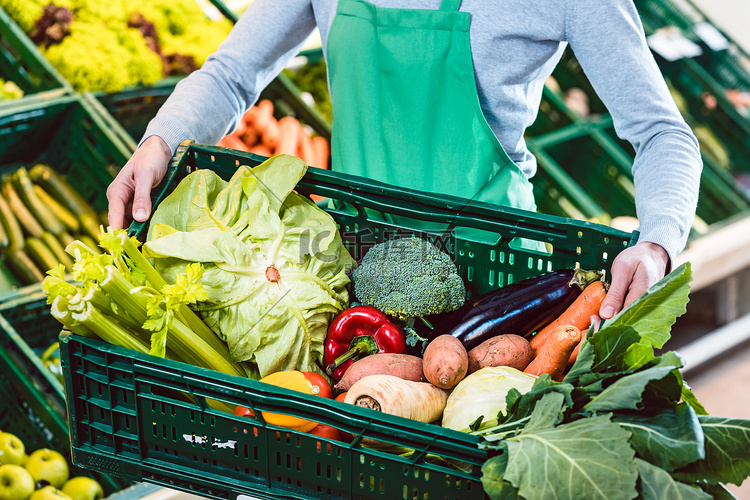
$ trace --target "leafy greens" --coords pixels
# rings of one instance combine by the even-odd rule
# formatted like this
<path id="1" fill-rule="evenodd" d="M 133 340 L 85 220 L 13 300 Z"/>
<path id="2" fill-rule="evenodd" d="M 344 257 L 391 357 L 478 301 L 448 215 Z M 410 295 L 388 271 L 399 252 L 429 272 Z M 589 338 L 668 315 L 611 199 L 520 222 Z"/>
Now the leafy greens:
<path id="1" fill-rule="evenodd" d="M 679 372 L 684 362 L 675 352 L 667 352 L 657 358 L 653 348 L 661 348 L 668 339 L 672 323 L 686 310 L 691 272 L 689 264 L 684 264 L 663 279 L 596 332 L 588 331 L 576 362 L 561 383 L 553 381 L 547 376 L 539 377 L 525 394 L 510 389 L 506 398 L 507 411 L 498 413 L 496 425 L 476 429 L 472 433 L 484 437 L 480 445 L 491 454 L 482 469 L 482 481 L 486 492 L 492 500 L 523 498 L 527 500 L 542 500 L 546 498 L 674 498 L 678 499 L 733 498 L 721 483 L 741 484 L 750 474 L 750 421 L 707 416 Z"/>

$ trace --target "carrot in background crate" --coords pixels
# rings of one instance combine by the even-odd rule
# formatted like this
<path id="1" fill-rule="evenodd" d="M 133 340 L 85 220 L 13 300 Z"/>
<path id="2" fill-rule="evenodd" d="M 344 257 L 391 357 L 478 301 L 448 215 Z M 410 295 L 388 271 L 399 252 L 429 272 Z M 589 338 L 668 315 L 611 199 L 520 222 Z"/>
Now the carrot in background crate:
<path id="1" fill-rule="evenodd" d="M 328 142 L 325 138 L 318 136 L 312 138 L 313 154 L 313 159 L 311 162 L 311 166 L 317 167 L 323 169 L 328 169 L 329 150 L 329 146 Z"/>
<path id="2" fill-rule="evenodd" d="M 311 166 L 314 158 L 312 144 L 312 139 L 309 134 L 304 127 L 300 127 L 298 137 L 298 148 L 296 156 L 303 160 L 306 165 Z"/>
<path id="3" fill-rule="evenodd" d="M 558 326 L 553 330 L 548 339 L 538 351 L 537 355 L 526 368 L 523 373 L 539 376 L 545 373 L 549 374 L 553 380 L 560 380 L 567 365 L 569 359 L 573 351 L 582 339 L 582 333 L 578 328 L 572 325 L 563 324 Z"/>
<path id="4" fill-rule="evenodd" d="M 278 122 L 275 118 L 271 117 L 271 119 L 268 123 L 267 127 L 261 133 L 261 143 L 272 151 L 274 155 L 279 142 L 280 136 L 280 131 Z"/>
<path id="5" fill-rule="evenodd" d="M 538 353 L 540 348 L 549 338 L 552 332 L 556 330 L 560 325 L 570 325 L 574 326 L 580 330 L 586 330 L 590 324 L 590 319 L 592 315 L 598 314 L 599 309 L 606 295 L 608 285 L 603 281 L 595 281 L 587 286 L 570 306 L 556 319 L 537 333 L 530 341 L 530 343 L 535 357 Z"/>
<path id="6" fill-rule="evenodd" d="M 299 121 L 293 117 L 285 117 L 278 120 L 279 136 L 275 154 L 286 154 L 294 156 L 297 154 L 298 146 L 298 140 L 301 127 Z"/>
<path id="7" fill-rule="evenodd" d="M 259 134 L 262 135 L 268 127 L 271 121 L 274 120 L 273 114 L 274 108 L 273 104 L 270 100 L 264 99 L 257 104 L 256 111 L 251 116 L 253 121 L 252 122 Z"/>
<path id="8" fill-rule="evenodd" d="M 216 145 L 224 147 L 247 152 L 250 150 L 244 142 L 236 135 L 230 134 L 221 139 Z"/>

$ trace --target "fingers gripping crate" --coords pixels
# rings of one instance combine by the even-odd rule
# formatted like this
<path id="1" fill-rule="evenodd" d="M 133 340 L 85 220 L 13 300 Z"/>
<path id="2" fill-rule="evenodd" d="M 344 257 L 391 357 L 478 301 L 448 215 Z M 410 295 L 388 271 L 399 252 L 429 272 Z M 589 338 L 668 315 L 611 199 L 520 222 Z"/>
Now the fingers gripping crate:
<path id="1" fill-rule="evenodd" d="M 4 10 L 0 8 L 0 78 L 14 83 L 27 95 L 42 92 L 46 92 L 55 95 L 71 91 L 71 87 L 49 63 L 39 50 L 29 39 L 23 31 Z M 0 100 L 3 105 L 12 104 L 15 100 L 5 102 Z"/>
<path id="2" fill-rule="evenodd" d="M 479 449 L 477 437 L 428 424 L 406 420 L 335 401 L 316 398 L 244 378 L 230 376 L 146 355 L 65 333 L 60 337 L 74 460 L 77 464 L 214 498 L 234 499 L 241 495 L 263 498 L 441 498 L 472 499 L 484 497 L 479 470 L 487 455 Z M 338 224 L 349 251 L 359 260 L 370 245 L 393 237 L 413 234 L 432 239 L 455 259 L 472 295 L 549 270 L 572 266 L 608 269 L 613 258 L 636 239 L 634 235 L 594 224 L 415 192 L 324 170 L 310 169 L 297 187 L 298 193 L 327 197 L 327 210 Z M 185 174 L 198 169 L 211 169 L 227 180 L 240 164 L 255 166 L 264 159 L 216 147 L 181 144 L 163 183 L 152 192 L 156 206 Z M 351 445 L 273 426 L 262 421 L 232 415 L 211 409 L 211 399 L 260 411 L 289 414 L 333 426 L 358 436 Z M 363 447 L 360 440 L 366 437 L 417 451 L 401 456 Z M 552 253 L 531 251 L 515 245 L 519 238 L 548 243 Z M 146 229 L 143 223 L 131 226 L 131 234 L 143 235 Z M 468 473 L 450 467 L 450 461 L 466 464 Z"/>

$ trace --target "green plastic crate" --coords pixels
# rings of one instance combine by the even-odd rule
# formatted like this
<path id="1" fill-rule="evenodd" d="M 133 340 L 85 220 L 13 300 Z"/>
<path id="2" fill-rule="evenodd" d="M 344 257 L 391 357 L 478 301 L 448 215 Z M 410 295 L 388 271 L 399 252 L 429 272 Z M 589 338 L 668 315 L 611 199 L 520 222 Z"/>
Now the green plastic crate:
<path id="1" fill-rule="evenodd" d="M 174 90 L 175 85 L 182 77 L 161 80 L 158 84 L 147 86 L 140 86 L 108 94 L 100 92 L 87 94 L 86 98 L 94 102 L 94 106 L 102 106 L 102 115 L 110 115 L 127 133 L 123 141 L 128 143 L 133 149 L 143 136 L 149 123 Z M 259 100 L 268 99 L 274 101 L 274 112 L 277 118 L 285 116 L 294 116 L 312 128 L 315 132 L 330 142 L 331 128 L 323 116 L 305 104 L 299 97 L 300 92 L 285 75 L 281 75 L 260 93 Z"/>
<path id="2" fill-rule="evenodd" d="M 45 390 L 37 386 L 29 377 L 29 370 L 34 370 L 35 366 L 28 358 L 14 356 L 0 345 L 0 399 L 3 403 L 0 407 L 0 430 L 16 435 L 24 442 L 28 454 L 35 450 L 42 448 L 54 449 L 64 455 L 70 464 L 72 464 L 68 431 L 68 423 L 63 414 L 51 403 Z M 82 475 L 93 477 L 101 484 L 107 495 L 129 486 L 131 482 L 125 479 L 113 477 L 109 475 L 76 467 L 71 467 L 71 476 Z M 49 331 L 54 336 L 54 332 L 60 332 L 59 328 Z M 135 495 L 128 498 L 137 498 Z"/>
<path id="3" fill-rule="evenodd" d="M 51 65 L 16 23 L 0 7 L 0 78 L 14 82 L 28 95 L 46 91 L 50 97 L 63 93 L 72 92 L 72 88 Z M 0 106 L 4 106 L 16 100 L 6 101 L 0 100 Z"/>
<path id="4" fill-rule="evenodd" d="M 76 95 L 72 94 L 49 99 L 35 95 L 21 100 L 11 107 L 0 109 L 0 175 L 14 170 L 21 165 L 33 165 L 39 162 L 48 164 L 63 174 L 96 211 L 102 213 L 107 210 L 106 188 L 133 152 L 119 138 L 125 133 L 117 130 L 118 125 L 109 122 L 95 111 L 88 102 Z M 3 262 L 0 266 L 0 292 L 9 290 L 20 284 Z"/>
<path id="5" fill-rule="evenodd" d="M 561 126 L 550 131 L 551 126 L 541 128 L 547 132 L 539 135 L 530 130 L 527 144 L 539 161 L 540 169 L 550 174 L 560 169 L 579 184 L 580 189 L 612 217 L 623 215 L 634 216 L 634 202 L 631 170 L 635 152 L 630 144 L 617 137 L 612 118 L 597 95 L 572 52 L 567 50 L 553 74 L 563 92 L 575 87 L 584 91 L 589 98 L 591 113 L 590 117 L 583 117 L 568 109 L 563 94 L 545 87 L 542 99 L 542 108 L 553 109 L 553 116 L 564 116 L 568 121 L 559 122 Z M 706 114 L 700 108 L 703 102 L 700 96 L 708 83 L 704 70 L 694 62 L 684 61 L 681 65 L 687 68 L 676 73 L 679 78 L 670 82 L 677 88 L 688 82 L 692 98 L 685 101 L 691 108 L 683 113 L 687 122 L 694 127 L 701 126 L 713 131 L 731 146 L 729 158 L 731 165 L 719 165 L 704 148 L 702 154 L 704 163 L 697 213 L 698 218 L 710 225 L 750 211 L 750 198 L 732 177 L 746 159 L 750 164 L 750 132 L 734 126 L 732 119 L 725 114 L 723 104 L 712 113 Z M 579 199 L 568 189 L 566 200 Z M 694 76 L 697 71 L 705 80 L 699 83 Z M 590 212 L 577 207 L 588 218 Z"/>
<path id="6" fill-rule="evenodd" d="M 435 498 L 469 499 L 484 498 L 479 469 L 488 456 L 478 448 L 478 437 L 320 398 L 147 355 L 65 333 L 60 338 L 74 460 L 76 464 L 213 498 L 234 499 L 242 495 L 260 498 L 328 499 Z M 608 270 L 613 258 L 638 236 L 595 224 L 396 188 L 362 178 L 310 168 L 296 188 L 299 193 L 327 198 L 327 210 L 340 227 L 345 246 L 357 260 L 373 244 L 396 236 L 416 235 L 434 240 L 454 259 L 472 295 L 551 270 L 575 266 Z M 206 398 L 260 410 L 289 414 L 328 424 L 354 434 L 418 450 L 409 458 L 362 447 L 358 438 L 352 445 L 324 439 L 212 410 L 206 405 Z M 179 147 L 164 182 L 151 193 L 154 204 L 158 204 L 180 179 L 195 169 L 211 169 L 227 180 L 240 164 L 257 165 L 263 158 L 212 146 L 201 146 L 187 142 Z M 551 254 L 515 248 L 517 238 L 533 239 L 551 245 Z M 457 471 L 431 459 L 432 455 L 470 464 L 470 472 Z M 136 222 L 129 232 L 142 236 L 147 226 Z"/>

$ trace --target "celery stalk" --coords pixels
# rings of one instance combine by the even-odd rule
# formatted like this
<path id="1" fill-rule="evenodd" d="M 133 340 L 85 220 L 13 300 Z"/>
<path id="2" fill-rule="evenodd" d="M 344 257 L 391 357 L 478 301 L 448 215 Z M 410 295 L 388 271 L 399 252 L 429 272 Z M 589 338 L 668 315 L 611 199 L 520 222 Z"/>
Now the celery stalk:
<path id="1" fill-rule="evenodd" d="M 93 332 L 87 328 L 73 320 L 71 312 L 67 308 L 68 300 L 62 296 L 58 296 L 54 300 L 51 306 L 51 315 L 61 323 L 66 328 L 75 334 L 89 338 L 98 339 L 100 338 Z"/>
<path id="2" fill-rule="evenodd" d="M 200 339 L 226 359 L 230 359 L 229 349 L 226 345 L 203 321 L 196 313 L 186 305 L 181 305 L 176 313 L 176 318 L 189 327 Z M 157 290 L 161 290 L 167 283 L 161 276 L 130 239 L 123 235 L 121 237 L 123 249 L 126 255 L 138 266 L 144 270 L 148 283 Z"/>
<path id="3" fill-rule="evenodd" d="M 244 371 L 235 363 L 231 362 L 227 352 L 227 357 L 213 349 L 199 337 L 188 327 L 178 319 L 175 318 L 169 328 L 169 332 L 167 338 L 167 346 L 186 362 L 198 366 L 211 369 L 227 374 L 245 377 Z"/>
<path id="4" fill-rule="evenodd" d="M 95 333 L 103 340 L 108 343 L 140 352 L 144 353 L 148 353 L 149 349 L 130 331 L 123 328 L 112 321 L 90 304 L 88 302 L 85 311 L 81 313 L 73 313 L 72 318 Z"/>

